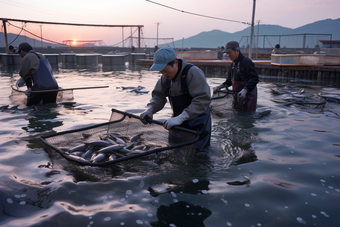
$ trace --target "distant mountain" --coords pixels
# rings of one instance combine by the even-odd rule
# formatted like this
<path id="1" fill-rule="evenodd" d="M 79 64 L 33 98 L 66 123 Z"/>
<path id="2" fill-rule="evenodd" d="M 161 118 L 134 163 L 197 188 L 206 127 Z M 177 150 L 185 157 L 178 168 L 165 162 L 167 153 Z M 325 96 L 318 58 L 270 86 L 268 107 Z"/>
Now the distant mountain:
<path id="1" fill-rule="evenodd" d="M 263 46 L 262 42 L 268 42 L 264 47 L 273 47 L 276 43 L 280 43 L 278 37 L 271 37 L 277 35 L 281 35 L 288 39 L 287 35 L 298 34 L 331 34 L 331 40 L 340 40 L 340 18 L 335 20 L 329 19 L 319 21 L 299 27 L 295 29 L 288 28 L 276 25 L 259 25 L 254 26 L 254 36 L 257 36 L 257 31 L 259 31 L 259 43 Z M 216 48 L 220 46 L 224 45 L 229 41 L 234 40 L 240 42 L 240 44 L 250 37 L 251 28 L 250 26 L 245 29 L 234 33 L 230 33 L 219 30 L 215 30 L 202 32 L 194 36 L 188 38 L 175 41 L 174 44 L 176 48 L 187 48 L 191 47 L 206 48 Z M 290 39 L 296 39 L 289 42 L 291 43 L 303 42 L 300 40 L 302 36 L 297 36 L 295 37 L 290 37 Z M 313 36 L 313 38 L 320 39 L 329 39 L 330 36 Z M 263 35 L 270 36 L 263 40 Z M 256 40 L 254 38 L 254 43 Z M 172 46 L 171 44 L 168 45 Z"/>

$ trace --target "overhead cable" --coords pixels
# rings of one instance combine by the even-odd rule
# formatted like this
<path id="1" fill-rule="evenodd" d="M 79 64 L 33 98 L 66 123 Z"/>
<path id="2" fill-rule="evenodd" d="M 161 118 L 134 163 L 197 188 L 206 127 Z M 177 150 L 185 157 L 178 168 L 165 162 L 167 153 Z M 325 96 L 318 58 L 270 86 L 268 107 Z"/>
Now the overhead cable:
<path id="1" fill-rule="evenodd" d="M 214 19 L 226 21 L 240 23 L 244 24 L 251 25 L 251 24 L 247 22 L 243 22 L 234 20 L 226 19 L 216 17 L 208 16 L 200 14 L 188 12 L 183 10 L 181 10 L 168 6 L 152 1 L 148 0 L 145 1 L 147 1 L 164 7 L 177 11 L 184 13 L 190 14 L 192 15 L 204 17 Z"/>

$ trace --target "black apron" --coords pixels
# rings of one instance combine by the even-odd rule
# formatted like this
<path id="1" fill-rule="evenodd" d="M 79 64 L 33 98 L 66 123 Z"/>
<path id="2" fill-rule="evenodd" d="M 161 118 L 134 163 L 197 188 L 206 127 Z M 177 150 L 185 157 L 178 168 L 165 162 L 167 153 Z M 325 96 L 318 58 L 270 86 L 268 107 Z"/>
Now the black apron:
<path id="1" fill-rule="evenodd" d="M 198 149 L 201 151 L 210 145 L 211 131 L 211 121 L 210 108 L 208 107 L 204 113 L 193 119 L 184 121 L 180 126 L 191 130 L 197 131 L 200 135 L 199 139 L 196 144 Z M 185 108 L 186 108 L 191 104 L 192 98 L 188 91 L 186 80 L 186 76 L 189 70 L 193 65 L 191 64 L 187 64 L 183 71 L 181 75 L 177 75 L 181 77 L 181 90 L 182 94 L 177 96 L 171 95 L 171 80 L 166 80 L 166 86 L 168 91 L 168 95 L 169 101 L 171 105 L 172 111 L 172 117 L 175 117 L 181 114 Z"/>

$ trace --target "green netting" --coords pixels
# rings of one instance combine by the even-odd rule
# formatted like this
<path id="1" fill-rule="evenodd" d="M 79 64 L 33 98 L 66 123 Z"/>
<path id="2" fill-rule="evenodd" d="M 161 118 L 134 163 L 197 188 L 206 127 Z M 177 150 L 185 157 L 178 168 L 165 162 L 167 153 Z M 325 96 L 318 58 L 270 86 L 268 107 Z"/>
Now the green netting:
<path id="1" fill-rule="evenodd" d="M 157 163 L 167 161 L 178 163 L 186 163 L 193 157 L 196 149 L 196 145 L 199 135 L 194 131 L 179 127 L 174 127 L 169 130 L 165 130 L 161 122 L 150 120 L 150 123 L 145 125 L 140 121 L 139 117 L 132 114 L 114 109 L 112 109 L 111 117 L 109 122 L 75 130 L 62 132 L 47 136 L 42 136 L 41 139 L 47 146 L 47 151 L 54 162 L 58 162 L 59 165 L 69 165 L 72 163 L 78 166 L 86 166 L 109 167 L 118 164 L 136 165 L 142 160 Z M 108 138 L 118 143 L 117 137 L 125 142 L 124 150 L 116 150 L 105 153 L 105 157 L 97 162 L 93 161 L 95 157 L 104 152 L 98 151 L 103 148 L 95 145 L 91 146 L 89 145 L 94 142 L 106 141 Z M 71 149 L 83 144 L 87 144 L 82 153 L 75 155 Z M 89 149 L 93 149 L 93 154 L 85 160 L 84 155 Z M 136 141 L 130 142 L 135 135 L 140 135 Z M 115 156 L 114 159 L 110 159 L 111 155 Z"/>

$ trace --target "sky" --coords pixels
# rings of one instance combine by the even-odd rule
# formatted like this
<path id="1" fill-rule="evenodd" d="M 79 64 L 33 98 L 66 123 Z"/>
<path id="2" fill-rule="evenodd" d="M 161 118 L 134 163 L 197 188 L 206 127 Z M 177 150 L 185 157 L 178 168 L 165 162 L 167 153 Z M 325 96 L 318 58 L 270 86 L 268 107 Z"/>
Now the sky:
<path id="1" fill-rule="evenodd" d="M 66 0 L 29 0 L 0 0 L 0 18 L 18 19 L 22 20 L 87 24 L 124 25 L 144 25 L 141 31 L 144 38 L 173 38 L 175 41 L 193 36 L 205 31 L 210 31 L 216 29 L 231 33 L 243 30 L 248 27 L 252 20 L 254 0 L 177 0 Z M 263 24 L 278 25 L 293 29 L 313 22 L 328 19 L 340 19 L 340 0 L 255 0 L 254 24 Z M 102 28 L 59 26 L 51 26 L 44 24 L 27 24 L 25 29 L 35 34 L 54 41 L 61 42 L 65 40 L 102 40 L 107 45 L 115 45 L 132 34 L 137 37 L 136 28 Z M 8 32 L 18 34 L 21 30 L 15 26 L 22 27 L 23 23 L 11 21 L 12 25 L 6 25 Z M 155 39 L 149 40 L 148 46 L 155 45 Z M 3 25 L 0 29 L 3 33 Z M 30 35 L 22 31 L 22 34 Z M 219 19 L 208 18 L 213 17 Z"/>

